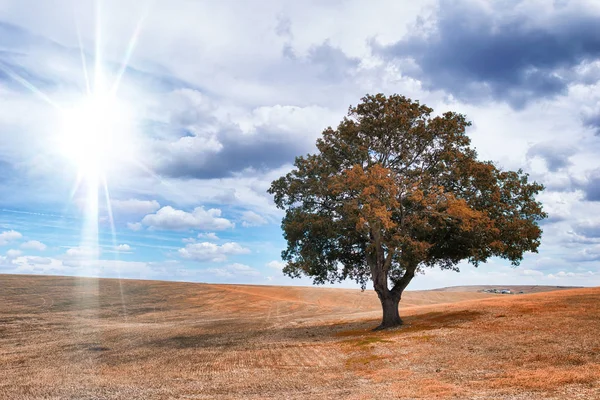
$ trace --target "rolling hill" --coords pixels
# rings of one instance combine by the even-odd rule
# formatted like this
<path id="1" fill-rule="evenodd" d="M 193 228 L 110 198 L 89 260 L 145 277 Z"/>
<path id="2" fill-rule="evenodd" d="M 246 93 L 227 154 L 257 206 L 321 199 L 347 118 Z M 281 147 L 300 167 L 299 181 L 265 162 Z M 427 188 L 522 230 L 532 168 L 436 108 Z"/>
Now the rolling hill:
<path id="1" fill-rule="evenodd" d="M 600 398 L 600 288 L 588 288 L 509 296 L 459 291 L 406 291 L 400 306 L 406 323 L 402 328 L 381 332 L 370 331 L 378 322 L 380 312 L 377 297 L 370 291 L 297 287 L 228 285 L 59 277 L 0 275 L 0 399 L 109 399 L 220 398 L 281 399 L 329 398 L 372 399 L 402 398 L 527 399 Z"/>

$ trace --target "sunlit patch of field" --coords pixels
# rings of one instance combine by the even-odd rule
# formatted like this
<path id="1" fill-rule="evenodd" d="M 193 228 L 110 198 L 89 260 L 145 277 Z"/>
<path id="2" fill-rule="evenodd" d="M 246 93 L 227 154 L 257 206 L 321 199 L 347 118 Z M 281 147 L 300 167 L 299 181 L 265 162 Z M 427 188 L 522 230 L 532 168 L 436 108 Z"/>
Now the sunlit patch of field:
<path id="1" fill-rule="evenodd" d="M 0 399 L 94 399 L 237 398 L 272 399 L 339 398 L 362 399 L 414 398 L 465 399 L 600 399 L 600 288 L 511 296 L 465 292 L 406 292 L 401 304 L 405 327 L 383 332 L 372 332 L 380 313 L 376 296 L 369 291 L 314 288 L 199 284 L 147 281 L 128 281 L 0 275 Z"/>

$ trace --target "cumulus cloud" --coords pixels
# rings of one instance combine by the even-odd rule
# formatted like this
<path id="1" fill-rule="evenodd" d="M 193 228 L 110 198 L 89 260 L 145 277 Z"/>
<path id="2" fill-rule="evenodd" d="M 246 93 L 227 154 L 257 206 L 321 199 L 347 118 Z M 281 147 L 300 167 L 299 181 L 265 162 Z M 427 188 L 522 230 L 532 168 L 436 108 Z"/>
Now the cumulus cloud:
<path id="1" fill-rule="evenodd" d="M 581 272 L 573 272 L 559 271 L 558 273 L 554 274 L 550 274 L 549 273 L 548 278 L 552 279 L 565 278 L 573 278 L 586 279 L 592 277 L 596 275 L 593 271 Z"/>
<path id="2" fill-rule="evenodd" d="M 172 230 L 186 230 L 190 229 L 213 230 L 223 230 L 233 228 L 234 224 L 227 219 L 221 217 L 222 213 L 220 209 L 214 209 L 205 210 L 204 207 L 196 207 L 191 213 L 181 210 L 175 209 L 170 206 L 165 206 L 156 213 L 147 215 L 142 219 L 141 223 L 153 229 Z"/>
<path id="3" fill-rule="evenodd" d="M 224 277 L 229 278 L 237 276 L 253 277 L 260 276 L 260 272 L 253 268 L 247 265 L 238 263 L 234 263 L 221 268 L 211 268 L 204 270 L 207 272 L 213 274 L 218 277 Z"/>
<path id="4" fill-rule="evenodd" d="M 265 218 L 256 213 L 252 211 L 245 211 L 242 215 L 241 220 L 242 218 L 242 226 L 245 227 L 254 227 L 264 225 L 266 225 L 268 222 Z"/>
<path id="5" fill-rule="evenodd" d="M 178 249 L 179 255 L 183 258 L 203 262 L 222 262 L 227 260 L 228 256 L 245 254 L 249 254 L 250 250 L 234 242 L 230 242 L 220 245 L 208 242 L 204 242 L 200 243 L 191 243 L 186 245 L 185 248 Z"/>
<path id="6" fill-rule="evenodd" d="M 8 230 L 10 231 L 5 231 L 0 233 L 0 246 L 4 246 L 10 243 L 11 242 L 18 240 L 22 238 L 22 234 L 21 233 L 14 230 Z"/>
<path id="7" fill-rule="evenodd" d="M 23 253 L 19 250 L 15 249 L 11 249 L 6 252 L 6 256 L 11 259 L 19 256 Z"/>
<path id="8" fill-rule="evenodd" d="M 115 247 L 115 249 L 116 251 L 121 252 L 129 252 L 133 249 L 127 244 L 120 244 Z"/>
<path id="9" fill-rule="evenodd" d="M 71 267 L 80 267 L 84 265 L 89 265 L 94 262 L 98 261 L 101 251 L 99 248 L 94 248 L 86 246 L 78 246 L 76 247 L 72 247 L 66 250 L 64 254 L 58 257 L 62 262 L 64 266 Z"/>
<path id="10" fill-rule="evenodd" d="M 286 265 L 286 263 L 282 261 L 274 260 L 266 264 L 266 266 L 278 270 L 282 270 Z"/>
<path id="11" fill-rule="evenodd" d="M 98 250 L 95 249 L 90 247 L 82 246 L 76 246 L 78 247 L 73 247 L 68 249 L 65 253 L 66 256 L 77 258 L 87 258 L 95 256 L 98 254 Z"/>
<path id="12" fill-rule="evenodd" d="M 31 256 L 20 256 L 10 261 L 10 265 L 6 265 L 3 267 L 7 268 L 10 273 L 64 273 L 70 270 L 69 266 L 64 265 L 61 260 L 47 257 Z"/>
<path id="13" fill-rule="evenodd" d="M 200 233 L 196 236 L 201 239 L 206 239 L 215 241 L 219 240 L 219 237 L 213 232 L 208 232 L 204 233 Z"/>
<path id="14" fill-rule="evenodd" d="M 29 250 L 43 251 L 46 250 L 47 246 L 43 243 L 39 241 L 35 240 L 31 240 L 24 243 L 20 246 L 22 249 Z"/>
<path id="15" fill-rule="evenodd" d="M 197 238 L 200 239 L 205 239 L 213 241 L 218 241 L 219 237 L 213 232 L 200 232 L 202 233 L 198 233 Z M 190 237 L 188 238 L 184 238 L 183 237 L 182 242 L 187 243 L 196 243 L 198 239 Z"/>
<path id="16" fill-rule="evenodd" d="M 210 109 L 188 115 L 194 108 L 182 102 L 179 110 L 176 105 L 169 105 L 173 108 L 169 120 L 176 120 L 178 134 L 159 134 L 147 161 L 158 171 L 170 177 L 203 179 L 228 177 L 248 169 L 265 171 L 293 162 L 295 156 L 309 150 L 314 144 L 314 138 L 328 125 L 333 121 L 331 112 L 325 108 L 317 106 L 298 106 L 278 105 L 257 107 L 249 112 L 230 115 L 226 107 L 211 104 Z M 195 97 L 207 98 L 198 92 Z M 170 124 L 167 129 L 173 129 Z M 218 118 L 222 114 L 228 114 Z"/>
<path id="17" fill-rule="evenodd" d="M 75 276 L 80 275 L 96 277 L 113 277 L 117 276 L 125 278 L 144 279 L 151 278 L 166 277 L 173 268 L 179 265 L 177 261 L 161 262 L 146 262 L 114 260 L 81 260 L 69 263 L 62 259 L 58 258 L 31 256 L 19 256 L 7 263 L 0 259 L 0 269 L 10 273 L 21 274 L 61 274 Z"/>
<path id="18" fill-rule="evenodd" d="M 600 59 L 600 17 L 594 9 L 579 2 L 544 2 L 535 1 L 505 2 L 484 2 L 473 0 L 440 1 L 434 20 L 418 23 L 413 32 L 394 44 L 387 46 L 374 45 L 375 50 L 386 58 L 396 60 L 402 69 L 402 61 L 412 60 L 417 64 L 415 69 L 405 68 L 402 72 L 419 79 L 430 89 L 442 89 L 465 101 L 476 102 L 489 98 L 505 101 L 518 109 L 533 99 L 546 98 L 566 93 L 569 82 L 578 80 L 574 75 L 576 68 L 585 63 Z"/>

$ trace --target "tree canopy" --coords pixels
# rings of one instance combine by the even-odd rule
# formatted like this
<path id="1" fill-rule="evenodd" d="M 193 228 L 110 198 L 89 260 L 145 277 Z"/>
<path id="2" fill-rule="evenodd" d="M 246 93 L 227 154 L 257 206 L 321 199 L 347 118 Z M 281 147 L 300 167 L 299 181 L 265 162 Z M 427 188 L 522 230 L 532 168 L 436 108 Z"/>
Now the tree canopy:
<path id="1" fill-rule="evenodd" d="M 292 277 L 311 276 L 316 284 L 353 279 L 364 289 L 370 279 L 382 303 L 384 315 L 381 328 L 402 324 L 397 306 L 403 291 L 417 273 L 428 267 L 459 270 L 458 265 L 464 259 L 476 266 L 492 257 L 502 257 L 517 266 L 526 251 L 537 252 L 542 232 L 538 223 L 546 216 L 535 196 L 543 189 L 542 185 L 528 180 L 528 175 L 522 171 L 504 171 L 490 161 L 479 161 L 466 133 L 470 124 L 464 115 L 452 111 L 432 117 L 433 109 L 403 96 L 366 95 L 359 105 L 352 107 L 336 129 L 326 128 L 316 144 L 319 153 L 296 157 L 294 170 L 273 182 L 269 190 L 274 196 L 275 204 L 286 212 L 282 226 L 288 248 L 281 253 L 287 264 L 283 272 Z"/>

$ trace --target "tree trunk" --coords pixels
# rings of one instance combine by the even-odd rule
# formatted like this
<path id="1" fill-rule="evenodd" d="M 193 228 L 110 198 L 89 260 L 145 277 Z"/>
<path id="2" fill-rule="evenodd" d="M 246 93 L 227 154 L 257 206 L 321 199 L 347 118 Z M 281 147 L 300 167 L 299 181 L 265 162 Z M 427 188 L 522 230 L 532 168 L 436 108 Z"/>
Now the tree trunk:
<path id="1" fill-rule="evenodd" d="M 400 295 L 388 291 L 382 294 L 378 293 L 382 306 L 383 314 L 382 323 L 374 330 L 380 330 L 399 326 L 403 324 L 403 322 L 399 315 L 399 308 Z"/>
<path id="2" fill-rule="evenodd" d="M 376 291 L 382 305 L 383 316 L 381 324 L 374 330 L 380 330 L 400 326 L 403 322 L 399 315 L 398 308 L 402 293 L 414 276 L 417 264 L 408 264 L 403 276 L 396 282 L 391 290 L 388 289 L 388 274 L 396 250 L 390 251 L 386 255 L 381 243 L 379 231 L 374 230 L 369 234 L 374 243 L 374 249 L 367 253 L 367 263 L 370 267 L 374 290 Z"/>

